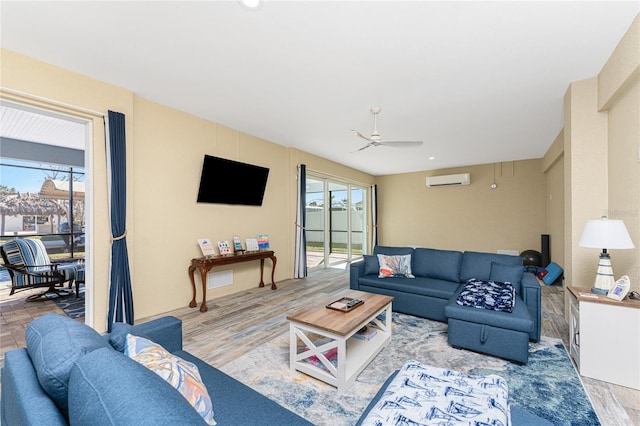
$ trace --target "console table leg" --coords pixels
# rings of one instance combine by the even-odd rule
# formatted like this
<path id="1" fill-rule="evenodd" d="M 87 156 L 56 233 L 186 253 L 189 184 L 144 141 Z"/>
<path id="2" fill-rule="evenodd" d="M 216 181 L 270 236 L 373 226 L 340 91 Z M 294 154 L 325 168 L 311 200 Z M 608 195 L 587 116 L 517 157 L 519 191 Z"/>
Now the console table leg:
<path id="1" fill-rule="evenodd" d="M 201 269 L 201 276 L 203 292 L 203 296 L 202 303 L 200 308 L 200 312 L 207 312 L 208 308 L 206 304 L 206 300 L 207 280 L 207 270 L 205 269 Z"/>
<path id="2" fill-rule="evenodd" d="M 193 297 L 190 303 L 189 302 L 189 307 L 193 308 L 197 306 L 196 297 L 196 289 L 194 277 L 194 272 L 196 268 L 194 267 L 189 267 L 188 271 L 190 279 L 192 286 Z"/>
<path id="3" fill-rule="evenodd" d="M 277 288 L 276 283 L 275 285 L 274 277 L 277 260 L 276 256 L 272 256 L 271 258 L 272 262 L 272 268 L 271 279 L 272 283 L 271 288 L 272 290 L 276 290 Z"/>
<path id="4" fill-rule="evenodd" d="M 264 265 L 264 258 L 260 259 L 260 280 L 259 287 L 264 287 L 263 275 Z"/>

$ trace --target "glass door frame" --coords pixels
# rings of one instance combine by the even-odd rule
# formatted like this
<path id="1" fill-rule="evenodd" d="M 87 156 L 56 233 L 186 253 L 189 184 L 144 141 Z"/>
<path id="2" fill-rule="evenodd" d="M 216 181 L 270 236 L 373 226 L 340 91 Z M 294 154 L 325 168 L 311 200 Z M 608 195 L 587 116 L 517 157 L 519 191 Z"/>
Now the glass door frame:
<path id="1" fill-rule="evenodd" d="M 313 222 L 308 214 L 305 233 L 316 232 L 322 232 L 322 242 L 323 248 L 321 261 L 309 256 L 309 242 L 314 239 L 307 236 L 308 267 L 311 272 L 316 269 L 333 267 L 346 269 L 350 263 L 361 258 L 367 249 L 369 216 L 368 212 L 369 200 L 369 191 L 366 185 L 351 182 L 313 172 L 307 172 L 307 186 L 310 187 L 309 183 L 322 183 L 322 201 L 316 205 L 324 208 L 316 210 L 322 211 L 322 229 L 311 229 Z M 353 214 L 355 210 L 353 200 L 354 191 L 360 191 L 362 195 L 360 202 L 362 214 L 361 218 L 362 230 L 355 230 L 353 226 L 354 222 Z M 342 232 L 346 234 L 345 247 L 345 253 L 336 255 L 332 246 L 336 232 Z M 361 232 L 362 249 L 360 254 L 354 254 L 353 246 L 354 232 Z M 339 190 L 346 192 L 346 197 L 341 200 L 332 200 L 332 193 Z M 346 224 L 346 229 L 335 229 L 334 220 Z M 346 212 L 345 217 L 340 219 L 333 213 Z M 308 197 L 304 202 L 308 208 Z M 332 185 L 337 186 L 337 189 L 331 189 Z M 318 194 L 320 190 L 313 193 Z"/>

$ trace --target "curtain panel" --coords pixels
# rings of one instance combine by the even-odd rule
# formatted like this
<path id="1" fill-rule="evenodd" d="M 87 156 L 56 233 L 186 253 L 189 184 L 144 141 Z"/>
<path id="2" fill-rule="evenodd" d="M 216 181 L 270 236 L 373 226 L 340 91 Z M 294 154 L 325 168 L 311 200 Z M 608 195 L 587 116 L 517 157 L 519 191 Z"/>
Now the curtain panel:
<path id="1" fill-rule="evenodd" d="M 134 316 L 132 290 L 126 238 L 126 147 L 125 116 L 121 113 L 108 111 L 105 124 L 107 151 L 108 190 L 109 196 L 112 240 L 111 244 L 110 274 L 107 328 L 110 333 L 114 322 L 124 322 L 134 325 Z"/>
<path id="2" fill-rule="evenodd" d="M 302 164 L 298 166 L 297 187 L 298 197 L 297 201 L 296 218 L 295 254 L 294 263 L 294 278 L 303 278 L 308 275 L 307 268 L 306 243 L 305 226 L 306 228 L 306 165 Z"/>
<path id="3" fill-rule="evenodd" d="M 378 246 L 378 233 L 377 226 L 378 228 L 377 218 L 378 214 L 377 213 L 377 185 L 371 185 L 372 211 L 372 243 L 373 247 Z"/>

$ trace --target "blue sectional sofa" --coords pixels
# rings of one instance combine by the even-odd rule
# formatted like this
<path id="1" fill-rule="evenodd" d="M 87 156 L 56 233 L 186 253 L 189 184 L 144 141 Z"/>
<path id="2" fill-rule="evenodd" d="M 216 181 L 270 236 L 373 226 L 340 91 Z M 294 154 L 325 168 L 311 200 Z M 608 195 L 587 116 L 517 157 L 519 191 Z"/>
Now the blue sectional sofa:
<path id="1" fill-rule="evenodd" d="M 173 354 L 196 365 L 213 404 L 214 417 L 219 425 L 310 425 L 311 423 L 192 355 L 182 350 L 182 324 L 179 319 L 169 316 L 138 325 L 117 324 L 112 333 L 102 336 L 91 328 L 67 317 L 55 314 L 47 314 L 30 323 L 27 330 L 27 347 L 6 352 L 1 375 L 1 424 L 9 426 L 18 425 L 188 425 L 206 424 L 203 418 L 175 388 L 154 372 L 123 354 L 126 335 L 130 333 L 156 342 Z"/>
<path id="2" fill-rule="evenodd" d="M 372 255 L 365 255 L 363 260 L 350 265 L 350 289 L 394 296 L 392 310 L 448 323 L 448 342 L 452 345 L 526 364 L 528 360 L 528 342 L 540 340 L 541 322 L 541 287 L 534 275 L 525 271 L 522 258 L 518 256 L 468 251 L 464 252 L 423 248 L 376 246 Z M 466 282 L 473 278 L 477 280 L 511 282 L 515 290 L 515 298 L 512 313 L 458 305 L 456 301 Z M 395 256 L 410 256 L 411 277 L 403 276 L 379 277 L 380 265 L 378 255 Z"/>

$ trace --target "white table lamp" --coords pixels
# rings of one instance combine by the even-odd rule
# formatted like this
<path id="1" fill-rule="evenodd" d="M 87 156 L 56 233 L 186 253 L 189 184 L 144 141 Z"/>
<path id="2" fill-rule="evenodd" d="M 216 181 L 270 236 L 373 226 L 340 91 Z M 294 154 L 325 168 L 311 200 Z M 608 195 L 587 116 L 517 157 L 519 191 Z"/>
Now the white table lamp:
<path id="1" fill-rule="evenodd" d="M 594 285 L 591 291 L 595 293 L 606 294 L 613 286 L 615 281 L 609 253 L 608 254 L 607 249 L 633 249 L 634 245 L 622 220 L 611 220 L 604 216 L 599 220 L 589 220 L 586 224 L 578 244 L 582 247 L 595 248 L 602 248 L 602 252 L 600 256 Z"/>

